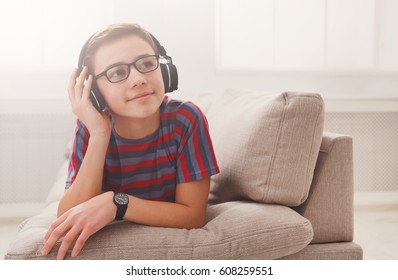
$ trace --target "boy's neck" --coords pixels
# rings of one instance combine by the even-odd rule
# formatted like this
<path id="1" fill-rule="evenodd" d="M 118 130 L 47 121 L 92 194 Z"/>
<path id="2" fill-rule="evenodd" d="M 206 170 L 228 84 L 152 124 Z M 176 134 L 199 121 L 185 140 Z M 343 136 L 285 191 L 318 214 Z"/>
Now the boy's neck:
<path id="1" fill-rule="evenodd" d="M 123 138 L 132 140 L 136 140 L 145 138 L 151 135 L 159 128 L 160 124 L 160 109 L 155 114 L 147 118 L 141 119 L 136 119 L 119 117 L 113 116 L 114 124 L 114 128 L 117 134 Z"/>

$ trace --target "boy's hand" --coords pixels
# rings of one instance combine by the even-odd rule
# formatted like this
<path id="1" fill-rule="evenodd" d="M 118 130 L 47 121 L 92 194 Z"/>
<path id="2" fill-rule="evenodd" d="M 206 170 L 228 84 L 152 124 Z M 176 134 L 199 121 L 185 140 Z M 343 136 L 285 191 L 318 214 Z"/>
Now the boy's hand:
<path id="1" fill-rule="evenodd" d="M 51 226 L 44 238 L 42 253 L 45 257 L 50 252 L 58 240 L 62 237 L 64 237 L 57 255 L 57 259 L 63 259 L 72 243 L 76 241 L 72 251 L 71 256 L 74 257 L 78 255 L 89 237 L 114 220 L 116 213 L 116 207 L 113 202 L 113 192 L 105 192 L 77 206 L 72 208 L 57 219 Z"/>
<path id="2" fill-rule="evenodd" d="M 78 69 L 75 69 L 72 74 L 68 86 L 68 93 L 70 102 L 72 106 L 72 111 L 84 124 L 88 129 L 91 136 L 95 135 L 99 135 L 101 136 L 106 135 L 110 135 L 111 127 L 111 123 L 109 117 L 105 114 L 101 114 L 96 110 L 91 102 L 90 98 L 90 94 L 91 88 L 93 81 L 93 76 L 89 75 L 88 79 L 86 80 L 88 73 L 88 68 L 85 66 L 78 77 Z"/>

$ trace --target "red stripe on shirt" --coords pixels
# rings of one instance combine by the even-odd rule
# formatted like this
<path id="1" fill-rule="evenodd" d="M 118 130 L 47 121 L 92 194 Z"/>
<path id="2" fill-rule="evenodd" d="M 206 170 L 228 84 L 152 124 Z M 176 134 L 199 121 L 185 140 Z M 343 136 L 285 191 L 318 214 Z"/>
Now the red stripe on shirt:
<path id="1" fill-rule="evenodd" d="M 133 189 L 141 188 L 145 188 L 156 185 L 162 185 L 163 182 L 167 180 L 174 180 L 175 176 L 174 172 L 169 174 L 165 174 L 159 177 L 150 179 L 148 180 L 140 180 L 142 181 L 135 180 L 132 182 L 121 187 L 120 191 L 127 191 L 130 189 L 135 188 Z"/>
<path id="2" fill-rule="evenodd" d="M 122 167 L 120 166 L 108 166 L 107 170 L 112 173 L 115 172 L 123 172 L 121 173 L 129 172 L 133 172 L 141 168 L 150 168 L 162 163 L 169 162 L 169 158 L 166 156 L 160 156 L 162 157 L 158 157 L 154 160 L 151 160 L 143 161 L 137 164 L 126 165 Z M 175 158 L 175 154 L 174 152 L 174 156 Z"/>

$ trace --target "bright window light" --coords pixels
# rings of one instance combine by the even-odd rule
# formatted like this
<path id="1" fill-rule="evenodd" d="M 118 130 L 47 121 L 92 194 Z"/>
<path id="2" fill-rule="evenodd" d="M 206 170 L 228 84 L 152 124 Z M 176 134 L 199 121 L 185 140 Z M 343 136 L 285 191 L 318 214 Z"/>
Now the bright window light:
<path id="1" fill-rule="evenodd" d="M 11 1 L 2 1 L 0 5 L 0 32 L 2 39 L 0 46 L 0 57 L 1 65 L 7 67 L 7 71 L 20 70 L 22 66 L 24 71 L 32 69 L 66 68 L 70 69 L 72 64 L 77 64 L 77 58 L 82 45 L 89 36 L 97 30 L 112 22 L 112 1 L 68 0 L 55 1 L 47 0 L 38 0 L 34 1 L 24 0 L 15 0 Z"/>

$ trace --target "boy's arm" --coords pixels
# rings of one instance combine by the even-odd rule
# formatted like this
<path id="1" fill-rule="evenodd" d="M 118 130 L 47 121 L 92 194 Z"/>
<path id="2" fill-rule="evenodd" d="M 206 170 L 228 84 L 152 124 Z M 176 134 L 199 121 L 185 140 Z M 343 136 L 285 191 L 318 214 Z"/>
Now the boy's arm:
<path id="1" fill-rule="evenodd" d="M 151 226 L 155 226 L 177 228 L 185 228 L 189 229 L 202 227 L 205 222 L 207 202 L 210 185 L 210 178 L 206 178 L 201 180 L 187 183 L 178 184 L 176 190 L 176 203 L 144 200 L 129 195 L 129 204 L 124 219 L 137 223 Z"/>
<path id="2" fill-rule="evenodd" d="M 90 199 L 102 193 L 102 186 L 103 174 L 106 151 L 108 146 L 110 135 L 104 134 L 105 135 L 93 136 L 90 137 L 86 153 L 83 159 L 78 173 L 73 183 L 65 192 L 59 203 L 57 216 L 59 217 L 69 209 Z"/>
<path id="3" fill-rule="evenodd" d="M 205 221 L 207 202 L 210 185 L 210 178 L 206 178 L 201 180 L 177 185 L 176 196 L 176 203 L 172 202 L 163 202 L 144 200 L 129 195 L 129 204 L 124 219 L 134 222 L 147 225 L 156 226 L 178 228 L 185 228 L 189 229 L 202 227 Z M 113 201 L 113 192 L 105 192 L 71 209 L 64 214 L 51 226 L 44 239 L 43 255 L 47 255 L 59 239 L 63 236 L 64 237 L 57 255 L 57 259 L 63 259 L 71 245 L 76 241 L 72 251 L 72 257 L 77 256 L 80 252 L 88 238 L 102 228 L 114 220 L 116 213 L 116 207 Z"/>
<path id="4" fill-rule="evenodd" d="M 94 107 L 90 100 L 90 92 L 93 79 L 91 74 L 86 81 L 88 73 L 88 69 L 85 65 L 79 77 L 77 68 L 72 72 L 68 86 L 68 93 L 70 102 L 72 107 L 72 111 L 86 127 L 90 135 L 86 153 L 82 159 L 82 163 L 75 179 L 72 184 L 65 192 L 59 204 L 58 211 L 58 217 L 73 207 L 82 203 L 101 193 L 104 163 L 106 151 L 108 146 L 111 133 L 111 123 L 109 117 L 105 114 L 100 114 Z"/>

